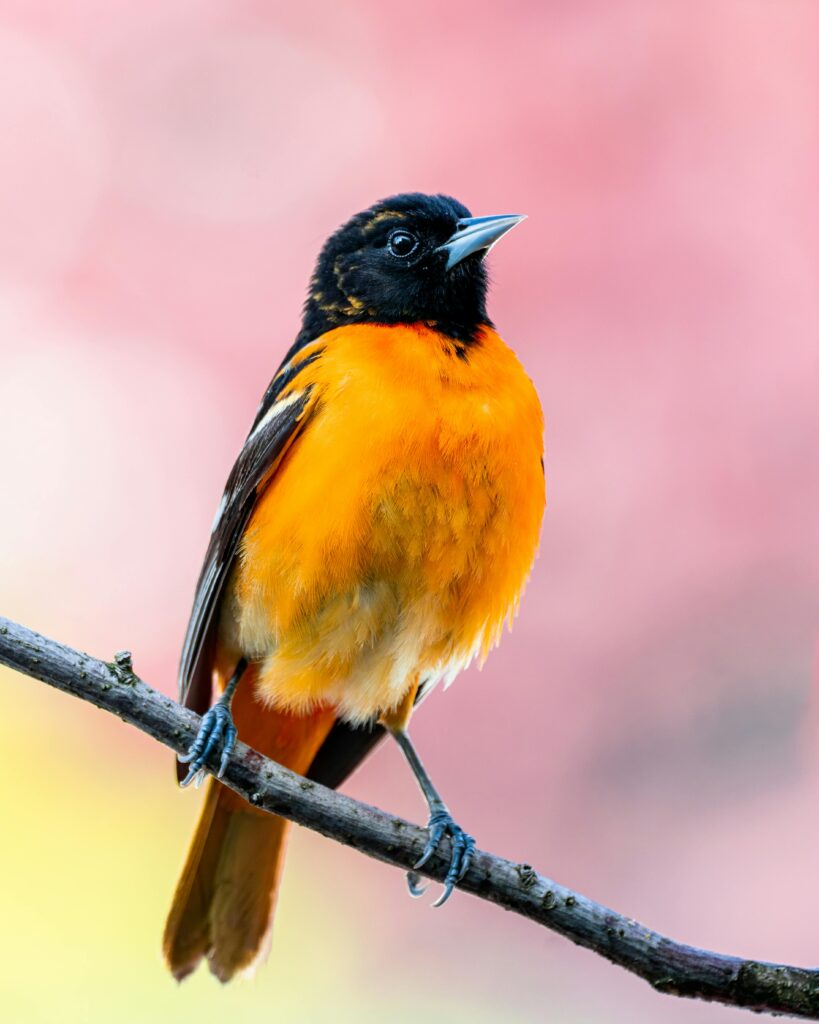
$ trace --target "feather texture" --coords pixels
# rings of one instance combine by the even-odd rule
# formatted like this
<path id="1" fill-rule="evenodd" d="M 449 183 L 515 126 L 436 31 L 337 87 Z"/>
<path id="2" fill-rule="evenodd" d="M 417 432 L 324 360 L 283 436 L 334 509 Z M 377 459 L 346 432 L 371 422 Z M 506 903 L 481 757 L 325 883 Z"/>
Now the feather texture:
<path id="1" fill-rule="evenodd" d="M 216 615 L 237 551 L 241 537 L 259 493 L 275 470 L 276 466 L 301 427 L 310 401 L 310 389 L 290 389 L 299 367 L 287 366 L 275 377 L 260 406 L 252 428 L 229 477 L 212 529 L 210 541 L 200 575 L 180 661 L 178 689 L 180 702 L 202 714 L 210 703 L 212 666 L 214 661 Z"/>

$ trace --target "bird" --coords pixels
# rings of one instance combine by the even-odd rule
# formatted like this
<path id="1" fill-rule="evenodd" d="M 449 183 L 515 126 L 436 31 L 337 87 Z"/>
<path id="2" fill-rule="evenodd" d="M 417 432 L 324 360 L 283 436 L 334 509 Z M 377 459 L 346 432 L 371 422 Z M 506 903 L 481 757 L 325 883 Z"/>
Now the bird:
<path id="1" fill-rule="evenodd" d="M 261 753 L 313 781 L 337 788 L 385 736 L 393 737 L 413 772 L 429 808 L 426 848 L 407 880 L 412 894 L 419 894 L 420 871 L 448 835 L 452 854 L 438 906 L 445 902 L 471 863 L 476 841 L 457 823 L 426 770 L 408 732 L 412 713 L 440 682 L 446 685 L 475 659 L 482 663 L 514 616 L 536 556 L 545 504 L 543 414 L 535 386 L 488 316 L 486 255 L 524 216 L 477 216 L 450 196 L 407 193 L 380 200 L 331 234 L 319 254 L 303 308 L 301 329 L 272 379 L 225 486 L 200 574 L 179 667 L 179 702 L 203 716 L 199 731 L 176 769 L 182 786 L 211 773 L 204 805 L 172 902 L 163 937 L 164 959 L 179 981 L 204 960 L 222 983 L 255 967 L 267 951 L 289 823 L 253 807 L 220 782 L 238 737 Z"/>

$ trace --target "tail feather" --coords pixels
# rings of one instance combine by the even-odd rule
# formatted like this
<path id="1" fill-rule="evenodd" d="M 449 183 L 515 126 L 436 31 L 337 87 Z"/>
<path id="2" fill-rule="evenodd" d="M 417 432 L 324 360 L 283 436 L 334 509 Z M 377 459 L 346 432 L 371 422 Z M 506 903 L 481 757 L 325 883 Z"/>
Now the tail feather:
<path id="1" fill-rule="evenodd" d="M 207 958 L 211 972 L 225 983 L 237 973 L 252 966 L 266 951 L 283 863 L 289 822 L 251 807 L 233 792 L 211 778 L 202 811 L 176 891 L 164 931 L 163 952 L 172 974 L 180 981 L 193 971 L 203 958 Z M 252 746 L 295 771 L 304 773 L 333 724 L 333 714 L 327 710 L 301 717 L 273 711 L 256 701 L 248 684 L 245 696 L 233 711 L 239 735 Z"/>
<path id="2" fill-rule="evenodd" d="M 269 815 L 262 817 L 239 812 L 233 816 L 227 837 L 210 908 L 212 946 L 208 956 L 210 969 L 222 982 L 228 981 L 236 972 L 250 967 L 267 952 L 266 941 L 270 931 L 290 823 L 283 819 Z"/>
<path id="3" fill-rule="evenodd" d="M 222 981 L 228 981 L 236 973 L 250 966 L 262 949 L 271 924 L 277 886 L 281 871 L 288 821 L 274 816 L 237 808 L 235 796 L 215 780 L 211 780 L 201 818 L 192 842 L 167 921 L 163 942 L 164 955 L 174 976 L 180 981 L 193 971 L 204 956 L 208 959 L 211 971 Z"/>

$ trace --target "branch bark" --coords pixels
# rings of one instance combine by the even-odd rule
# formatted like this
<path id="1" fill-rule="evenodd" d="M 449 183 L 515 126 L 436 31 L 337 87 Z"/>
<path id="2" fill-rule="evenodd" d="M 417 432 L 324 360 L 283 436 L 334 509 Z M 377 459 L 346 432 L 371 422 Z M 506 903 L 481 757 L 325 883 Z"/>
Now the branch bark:
<path id="1" fill-rule="evenodd" d="M 755 1010 L 819 1021 L 819 970 L 746 960 L 679 944 L 542 876 L 527 864 L 517 864 L 477 850 L 470 869 L 458 888 L 528 918 L 593 951 L 648 981 L 660 993 L 704 999 Z M 135 677 L 128 654 L 119 654 L 108 664 L 0 617 L 0 663 L 114 714 L 175 751 L 186 751 L 198 727 L 200 718 Z M 222 782 L 256 806 L 282 816 L 380 860 L 406 870 L 421 856 L 426 830 L 298 776 L 238 742 Z M 450 851 L 447 840 L 425 868 L 423 874 L 441 882 L 446 872 Z"/>

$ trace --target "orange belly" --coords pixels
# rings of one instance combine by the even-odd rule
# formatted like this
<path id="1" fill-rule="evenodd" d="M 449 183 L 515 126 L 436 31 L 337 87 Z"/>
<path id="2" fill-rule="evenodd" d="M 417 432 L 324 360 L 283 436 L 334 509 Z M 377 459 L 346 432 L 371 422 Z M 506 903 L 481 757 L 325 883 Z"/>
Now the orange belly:
<path id="1" fill-rule="evenodd" d="M 258 695 L 279 709 L 303 712 L 327 703 L 348 721 L 360 722 L 396 707 L 418 676 L 430 684 L 454 674 L 497 642 L 505 621 L 513 615 L 535 555 L 545 498 L 542 468 L 542 416 L 535 390 L 513 353 L 487 328 L 465 360 L 458 357 L 447 340 L 428 327 L 365 325 L 329 332 L 303 353 L 323 347 L 323 354 L 294 378 L 290 392 L 312 385 L 310 419 L 254 508 L 222 615 L 221 632 L 231 647 L 260 662 Z"/>

